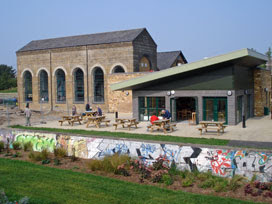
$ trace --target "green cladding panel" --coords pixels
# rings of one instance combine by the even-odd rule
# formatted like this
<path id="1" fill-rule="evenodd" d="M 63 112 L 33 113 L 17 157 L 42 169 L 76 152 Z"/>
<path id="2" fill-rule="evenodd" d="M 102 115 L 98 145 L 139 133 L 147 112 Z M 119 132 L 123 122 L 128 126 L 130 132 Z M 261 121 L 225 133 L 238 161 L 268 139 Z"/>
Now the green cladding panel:
<path id="1" fill-rule="evenodd" d="M 232 66 L 228 66 L 228 67 L 209 68 L 201 70 L 191 72 L 187 74 L 179 75 L 181 76 L 170 77 L 166 80 L 161 80 L 156 83 L 152 83 L 151 85 L 144 87 L 140 90 L 167 90 L 171 89 L 178 90 L 224 90 L 233 89 L 233 80 L 234 80 L 232 72 L 233 67 Z"/>

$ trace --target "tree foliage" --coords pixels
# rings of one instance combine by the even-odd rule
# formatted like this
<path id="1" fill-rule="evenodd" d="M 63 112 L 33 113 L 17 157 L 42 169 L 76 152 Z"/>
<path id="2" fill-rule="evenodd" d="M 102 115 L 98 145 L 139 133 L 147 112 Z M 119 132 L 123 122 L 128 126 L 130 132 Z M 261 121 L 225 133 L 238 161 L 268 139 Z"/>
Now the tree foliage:
<path id="1" fill-rule="evenodd" d="M 12 66 L 10 66 L 2 64 L 0 64 L 0 90 L 3 90 L 8 89 L 13 87 L 17 87 L 16 73 L 15 68 L 14 70 Z"/>

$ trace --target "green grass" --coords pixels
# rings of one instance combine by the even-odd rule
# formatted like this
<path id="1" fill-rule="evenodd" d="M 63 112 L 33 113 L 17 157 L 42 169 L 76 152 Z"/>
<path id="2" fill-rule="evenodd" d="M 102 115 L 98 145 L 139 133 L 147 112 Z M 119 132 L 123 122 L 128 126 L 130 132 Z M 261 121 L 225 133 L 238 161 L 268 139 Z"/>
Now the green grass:
<path id="1" fill-rule="evenodd" d="M 157 187 L 126 182 L 120 180 L 66 170 L 56 169 L 27 162 L 0 158 L 0 188 L 3 188 L 10 200 L 19 199 L 27 195 L 30 199 L 31 203 L 40 204 L 83 204 L 87 203 L 104 204 L 126 204 L 133 203 L 146 204 L 144 203 L 152 204 L 169 203 L 173 204 L 186 203 L 194 204 L 217 203 L 223 204 L 244 203 L 249 203 L 251 202 L 242 201 L 229 198 L 221 198 L 217 196 L 211 196 L 188 193 L 180 191 L 175 191 Z"/>
<path id="2" fill-rule="evenodd" d="M 66 129 L 50 128 L 32 127 L 28 127 L 17 125 L 13 126 L 10 127 L 14 128 L 29 130 L 36 130 L 52 132 L 59 133 L 81 134 L 85 135 L 100 136 L 106 136 L 118 138 L 138 139 L 145 140 L 159 141 L 168 142 L 185 143 L 198 144 L 213 145 L 224 146 L 228 144 L 230 140 L 225 140 L 209 138 L 199 138 L 183 137 L 164 135 L 158 135 L 142 134 L 138 134 L 119 132 L 97 131 L 88 130 L 72 129 Z"/>
<path id="3" fill-rule="evenodd" d="M 13 87 L 15 88 L 12 88 L 4 90 L 0 90 L 0 93 L 17 93 L 17 87 Z"/>

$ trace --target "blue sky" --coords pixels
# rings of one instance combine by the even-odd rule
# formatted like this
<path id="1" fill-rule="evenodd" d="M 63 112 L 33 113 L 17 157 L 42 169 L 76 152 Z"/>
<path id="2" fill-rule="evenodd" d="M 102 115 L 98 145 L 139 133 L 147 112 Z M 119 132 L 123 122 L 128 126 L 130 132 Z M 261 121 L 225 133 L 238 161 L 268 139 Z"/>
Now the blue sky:
<path id="1" fill-rule="evenodd" d="M 0 15 L 0 64 L 6 64 L 16 67 L 16 51 L 32 40 L 102 32 L 146 27 L 154 39 L 158 46 L 158 51 L 182 50 L 186 58 L 190 62 L 244 48 L 253 48 L 262 53 L 266 52 L 269 46 L 272 47 L 272 19 L 271 15 L 272 1 L 268 0 L 162 0 L 50 0 L 44 1 L 40 0 L 0 0 L 0 6 L 1 10 Z"/>

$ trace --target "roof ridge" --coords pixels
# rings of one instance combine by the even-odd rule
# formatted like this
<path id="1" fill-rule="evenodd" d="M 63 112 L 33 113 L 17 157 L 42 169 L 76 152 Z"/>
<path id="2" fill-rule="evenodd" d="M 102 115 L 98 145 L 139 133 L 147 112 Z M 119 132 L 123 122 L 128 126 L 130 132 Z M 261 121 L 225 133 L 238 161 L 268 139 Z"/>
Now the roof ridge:
<path id="1" fill-rule="evenodd" d="M 130 31 L 143 30 L 147 28 L 136 28 L 134 29 L 121 30 L 111 31 L 105 32 L 91 33 L 87 34 L 75 35 L 60 37 L 47 38 L 38 40 L 33 40 L 29 42 L 32 42 L 39 41 L 50 40 L 64 38 L 76 37 L 80 37 L 92 35 L 102 34 L 111 33 L 121 32 Z"/>
<path id="2" fill-rule="evenodd" d="M 181 50 L 176 50 L 172 51 L 161 51 L 156 53 L 164 53 L 177 52 L 181 52 Z"/>

